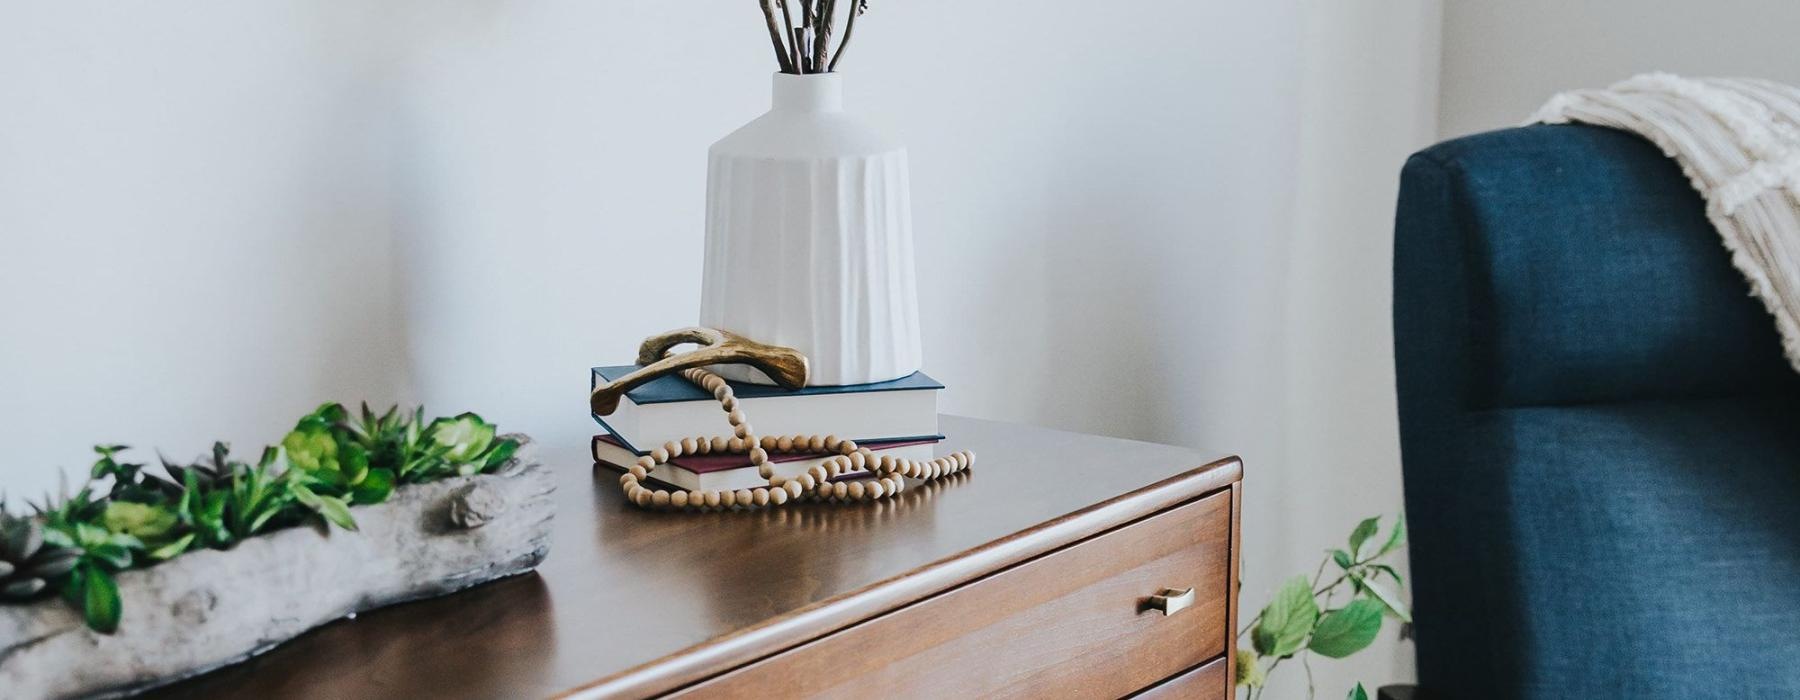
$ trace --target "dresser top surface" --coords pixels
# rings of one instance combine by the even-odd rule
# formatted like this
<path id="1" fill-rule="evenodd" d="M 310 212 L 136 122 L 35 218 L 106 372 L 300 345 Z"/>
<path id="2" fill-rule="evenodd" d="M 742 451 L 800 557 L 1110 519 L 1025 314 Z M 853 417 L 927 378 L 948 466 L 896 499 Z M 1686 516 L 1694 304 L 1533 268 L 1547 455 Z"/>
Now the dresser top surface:
<path id="1" fill-rule="evenodd" d="M 856 505 L 806 504 L 753 511 L 702 513 L 648 512 L 626 505 L 618 487 L 618 471 L 594 466 L 586 444 L 542 445 L 537 458 L 558 470 L 557 511 L 549 556 L 537 571 L 452 595 L 388 608 L 325 626 L 247 662 L 161 690 L 166 696 L 316 697 L 418 696 L 441 697 L 543 697 L 582 688 L 734 636 L 743 637 L 800 613 L 824 613 L 854 594 L 891 589 L 893 583 L 1048 524 L 1078 519 L 1104 501 L 1151 490 L 1211 490 L 1236 480 L 1240 468 L 1235 459 L 1169 446 L 945 415 L 939 454 L 968 448 L 979 455 L 972 472 L 907 489 L 896 499 Z M 1114 505 L 1112 517 L 1124 517 L 1135 502 Z"/>

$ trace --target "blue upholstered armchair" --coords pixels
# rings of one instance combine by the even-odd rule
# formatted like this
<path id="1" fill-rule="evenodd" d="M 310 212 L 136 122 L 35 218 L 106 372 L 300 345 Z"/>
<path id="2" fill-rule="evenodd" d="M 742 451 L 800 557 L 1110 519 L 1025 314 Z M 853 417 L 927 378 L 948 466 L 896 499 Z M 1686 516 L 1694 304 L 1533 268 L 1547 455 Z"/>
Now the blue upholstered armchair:
<path id="1" fill-rule="evenodd" d="M 1416 612 L 1420 698 L 1623 698 L 1800 697 L 1800 378 L 1782 359 L 1774 325 L 1728 257 L 1682 172 L 1647 142 L 1624 132 L 1584 126 L 1528 126 L 1457 139 L 1415 154 L 1404 167 L 1397 217 L 1394 312 L 1400 421 Z"/>

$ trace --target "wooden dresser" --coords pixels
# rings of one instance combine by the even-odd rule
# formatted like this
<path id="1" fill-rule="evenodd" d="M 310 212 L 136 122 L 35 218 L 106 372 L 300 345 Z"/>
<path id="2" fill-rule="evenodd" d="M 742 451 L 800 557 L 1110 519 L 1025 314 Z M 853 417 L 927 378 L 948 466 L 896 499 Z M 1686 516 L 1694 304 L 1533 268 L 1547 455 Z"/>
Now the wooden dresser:
<path id="1" fill-rule="evenodd" d="M 863 697 L 1229 697 L 1242 466 L 1237 459 L 1161 445 L 945 416 L 946 449 L 974 449 L 980 457 L 972 473 L 906 491 L 896 500 L 855 506 L 809 505 L 752 512 L 688 514 L 639 511 L 624 504 L 613 471 L 594 467 L 583 443 L 550 448 L 540 456 L 562 472 L 554 547 L 538 573 L 334 623 L 245 663 L 156 691 L 158 697 L 375 698 L 683 697 L 692 698 Z"/>

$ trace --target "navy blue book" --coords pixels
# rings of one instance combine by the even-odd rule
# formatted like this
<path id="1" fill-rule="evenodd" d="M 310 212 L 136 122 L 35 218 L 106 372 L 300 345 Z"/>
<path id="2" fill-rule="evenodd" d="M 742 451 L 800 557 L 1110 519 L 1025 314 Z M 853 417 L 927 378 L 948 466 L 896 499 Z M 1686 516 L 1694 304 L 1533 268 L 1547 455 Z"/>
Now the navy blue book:
<path id="1" fill-rule="evenodd" d="M 936 399 L 943 386 L 921 371 L 896 380 L 864 385 L 808 387 L 793 392 L 778 387 L 732 382 L 732 387 L 743 411 L 758 435 L 829 434 L 860 441 L 939 438 Z M 687 437 L 729 435 L 730 426 L 722 409 L 710 393 L 676 375 L 661 377 L 629 391 L 613 415 L 593 418 L 628 448 L 642 454 L 666 442 Z M 593 367 L 590 388 L 637 370 L 637 366 Z"/>

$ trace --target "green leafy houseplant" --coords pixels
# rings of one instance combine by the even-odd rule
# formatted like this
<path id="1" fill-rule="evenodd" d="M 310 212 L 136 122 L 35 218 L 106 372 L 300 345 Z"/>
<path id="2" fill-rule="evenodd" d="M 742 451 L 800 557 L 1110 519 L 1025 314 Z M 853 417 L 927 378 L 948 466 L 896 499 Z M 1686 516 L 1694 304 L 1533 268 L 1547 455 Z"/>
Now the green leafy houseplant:
<path id="1" fill-rule="evenodd" d="M 1263 610 L 1237 634 L 1240 642 L 1248 635 L 1251 647 L 1237 651 L 1236 682 L 1248 700 L 1260 699 L 1268 675 L 1288 659 L 1298 657 L 1308 676 L 1308 698 L 1314 697 L 1310 660 L 1312 654 L 1335 659 L 1348 657 L 1371 645 L 1388 617 L 1410 624 L 1410 611 L 1401 598 L 1402 577 L 1385 559 L 1405 546 L 1405 520 L 1399 517 L 1379 546 L 1374 545 L 1381 529 L 1379 517 L 1362 520 L 1347 538 L 1348 549 L 1330 549 L 1313 577 L 1298 575 L 1286 581 Z M 1351 700 L 1367 700 L 1367 691 L 1359 682 L 1346 696 Z M 1349 593 L 1340 606 L 1337 599 L 1346 589 Z M 1334 577 L 1326 581 L 1329 568 Z"/>
<path id="2" fill-rule="evenodd" d="M 471 412 L 426 423 L 422 407 L 407 415 L 394 408 L 378 418 L 365 404 L 355 419 L 339 404 L 327 404 L 301 419 L 277 446 L 265 448 L 255 465 L 232 459 L 227 444 L 215 443 L 209 456 L 186 466 L 163 461 L 164 475 L 147 470 L 143 464 L 120 461 L 125 445 L 99 445 L 89 481 L 79 491 L 33 505 L 33 515 L 15 517 L 0 500 L 0 604 L 27 603 L 57 591 L 83 611 L 89 628 L 108 634 L 117 628 L 123 609 L 114 574 L 129 569 L 151 566 L 198 548 L 225 549 L 258 534 L 319 519 L 346 530 L 357 529 L 351 506 L 386 502 L 398 483 L 418 483 L 488 472 L 502 466 L 520 447 L 515 440 L 496 438 L 496 427 Z"/>

